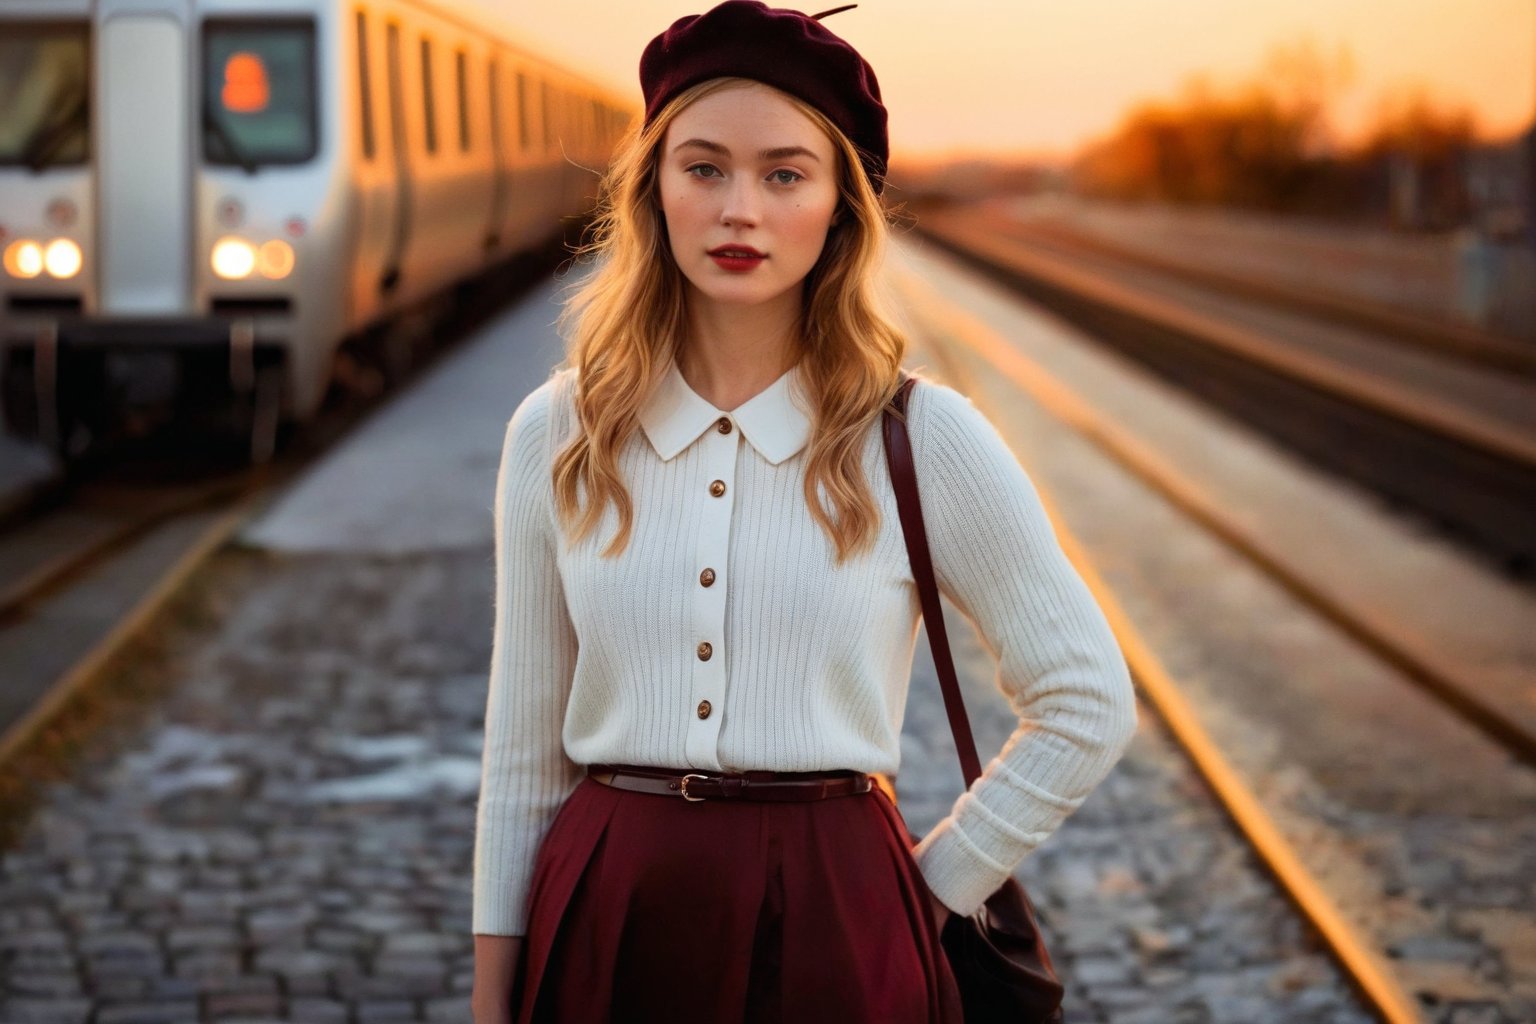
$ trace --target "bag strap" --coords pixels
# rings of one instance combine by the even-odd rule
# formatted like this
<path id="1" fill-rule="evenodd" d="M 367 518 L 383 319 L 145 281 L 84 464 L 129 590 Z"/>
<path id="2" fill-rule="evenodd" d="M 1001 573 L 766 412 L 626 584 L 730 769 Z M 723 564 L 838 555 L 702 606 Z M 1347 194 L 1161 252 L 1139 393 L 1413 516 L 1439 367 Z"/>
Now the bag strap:
<path id="1" fill-rule="evenodd" d="M 920 596 L 925 626 L 941 685 L 952 732 L 961 764 L 966 790 L 981 773 L 979 759 L 954 668 L 923 518 L 907 423 L 908 399 L 919 378 L 902 371 L 902 381 L 891 401 L 883 411 L 883 431 L 886 457 L 897 500 L 899 516 L 912 570 Z"/>

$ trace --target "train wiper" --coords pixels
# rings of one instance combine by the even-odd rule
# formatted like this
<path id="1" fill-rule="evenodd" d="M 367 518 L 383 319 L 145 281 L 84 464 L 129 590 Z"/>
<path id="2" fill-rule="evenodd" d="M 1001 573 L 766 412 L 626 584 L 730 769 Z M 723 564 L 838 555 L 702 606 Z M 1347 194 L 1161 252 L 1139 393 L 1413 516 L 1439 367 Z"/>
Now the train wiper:
<path id="1" fill-rule="evenodd" d="M 39 128 L 28 141 L 23 151 L 21 159 L 33 173 L 39 173 L 51 163 L 65 143 L 78 130 L 87 126 L 88 95 L 83 90 L 65 118 Z"/>
<path id="2" fill-rule="evenodd" d="M 229 131 L 218 118 L 209 104 L 205 103 L 203 107 L 203 118 L 204 126 L 215 134 L 227 152 L 249 175 L 257 174 L 258 165 L 242 150 Z"/>

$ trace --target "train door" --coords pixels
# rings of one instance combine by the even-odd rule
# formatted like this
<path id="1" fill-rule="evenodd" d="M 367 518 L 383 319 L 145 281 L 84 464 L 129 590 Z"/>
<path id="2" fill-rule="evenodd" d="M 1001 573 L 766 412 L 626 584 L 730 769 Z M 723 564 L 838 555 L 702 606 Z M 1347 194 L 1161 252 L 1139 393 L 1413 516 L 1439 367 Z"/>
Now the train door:
<path id="1" fill-rule="evenodd" d="M 100 313 L 172 315 L 190 311 L 192 236 L 190 166 L 191 135 L 188 18 L 183 11 L 162 10 L 142 13 L 108 13 L 100 24 L 95 106 L 102 114 L 97 120 Z"/>
<path id="2" fill-rule="evenodd" d="M 389 120 L 394 176 L 397 191 L 394 226 L 381 286 L 387 293 L 398 288 L 412 216 L 413 190 L 410 169 L 401 56 L 399 23 L 391 22 L 387 25 L 386 46 Z"/>

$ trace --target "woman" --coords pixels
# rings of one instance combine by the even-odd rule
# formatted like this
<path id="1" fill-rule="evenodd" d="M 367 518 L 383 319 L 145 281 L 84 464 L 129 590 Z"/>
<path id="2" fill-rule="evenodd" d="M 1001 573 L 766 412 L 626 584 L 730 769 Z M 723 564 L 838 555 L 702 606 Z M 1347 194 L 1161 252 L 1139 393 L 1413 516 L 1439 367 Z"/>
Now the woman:
<path id="1" fill-rule="evenodd" d="M 924 380 L 910 398 L 909 427 L 939 585 L 985 636 L 1021 722 L 1010 742 L 943 821 L 912 849 L 899 812 L 868 774 L 895 771 L 920 607 L 884 462 L 879 418 L 898 384 L 905 339 L 878 313 L 871 288 L 888 228 L 879 199 L 887 155 L 886 114 L 869 64 L 814 18 L 749 0 L 733 0 L 680 21 L 649 43 L 640 66 L 647 115 L 604 179 L 593 270 L 561 317 L 572 337 L 567 364 L 519 404 L 507 427 L 495 498 L 497 603 L 474 868 L 475 1020 L 960 1021 L 958 994 L 939 939 L 949 913 L 971 914 L 1110 770 L 1137 725 L 1130 675 L 1102 613 L 1058 546 L 1034 487 L 993 426 L 958 391 Z"/>

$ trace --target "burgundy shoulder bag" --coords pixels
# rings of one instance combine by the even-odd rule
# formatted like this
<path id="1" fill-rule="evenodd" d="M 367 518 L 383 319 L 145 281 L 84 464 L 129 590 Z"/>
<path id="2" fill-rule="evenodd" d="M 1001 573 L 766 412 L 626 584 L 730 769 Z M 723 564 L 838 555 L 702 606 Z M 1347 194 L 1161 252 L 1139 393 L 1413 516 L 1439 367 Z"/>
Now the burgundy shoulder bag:
<path id="1" fill-rule="evenodd" d="M 1056 975 L 1037 922 L 1035 909 L 1017 878 L 1011 876 L 969 917 L 952 913 L 942 932 L 942 945 L 960 989 L 967 1024 L 1008 1021 L 1014 1024 L 1060 1024 L 1063 987 Z M 924 619 L 967 789 L 981 774 L 979 760 L 954 669 L 924 525 L 906 419 L 908 399 L 919 378 L 904 372 L 902 383 L 884 413 L 885 450 L 911 566 L 919 589 Z"/>

